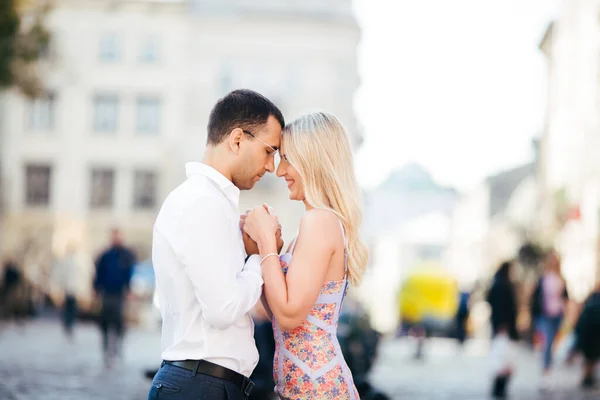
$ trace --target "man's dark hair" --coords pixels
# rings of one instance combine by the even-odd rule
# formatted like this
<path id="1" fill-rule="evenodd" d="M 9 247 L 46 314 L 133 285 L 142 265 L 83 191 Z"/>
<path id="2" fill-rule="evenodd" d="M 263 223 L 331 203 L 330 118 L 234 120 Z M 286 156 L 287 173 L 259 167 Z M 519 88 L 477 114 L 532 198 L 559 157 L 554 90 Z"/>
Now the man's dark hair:
<path id="1" fill-rule="evenodd" d="M 271 115 L 278 121 L 282 128 L 285 126 L 284 118 L 280 110 L 268 99 L 262 95 L 254 91 L 246 89 L 234 90 L 218 101 L 211 111 L 208 124 L 208 131 L 207 144 L 216 145 L 222 142 L 227 135 L 235 128 L 240 128 L 252 132 L 253 129 L 263 126 Z"/>

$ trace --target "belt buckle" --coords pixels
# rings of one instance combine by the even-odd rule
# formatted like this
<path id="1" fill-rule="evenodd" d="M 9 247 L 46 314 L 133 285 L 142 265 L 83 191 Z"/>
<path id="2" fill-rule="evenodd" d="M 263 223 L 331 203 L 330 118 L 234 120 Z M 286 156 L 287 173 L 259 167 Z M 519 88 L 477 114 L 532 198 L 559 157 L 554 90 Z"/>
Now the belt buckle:
<path id="1" fill-rule="evenodd" d="M 253 381 L 249 380 L 248 380 L 245 386 L 244 393 L 247 396 L 249 396 L 255 386 L 255 384 Z"/>

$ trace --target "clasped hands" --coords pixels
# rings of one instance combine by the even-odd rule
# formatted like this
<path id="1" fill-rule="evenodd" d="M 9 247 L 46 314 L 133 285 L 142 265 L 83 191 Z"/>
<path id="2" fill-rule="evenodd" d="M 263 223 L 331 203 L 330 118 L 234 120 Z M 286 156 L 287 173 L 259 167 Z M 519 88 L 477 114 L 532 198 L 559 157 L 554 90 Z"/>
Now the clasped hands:
<path id="1" fill-rule="evenodd" d="M 266 247 L 270 243 L 274 242 L 279 254 L 284 244 L 281 234 L 281 225 L 272 208 L 265 204 L 263 206 L 257 207 L 247 211 L 240 216 L 240 227 L 242 231 L 243 240 L 247 256 L 260 253 L 260 248 L 259 243 Z"/>

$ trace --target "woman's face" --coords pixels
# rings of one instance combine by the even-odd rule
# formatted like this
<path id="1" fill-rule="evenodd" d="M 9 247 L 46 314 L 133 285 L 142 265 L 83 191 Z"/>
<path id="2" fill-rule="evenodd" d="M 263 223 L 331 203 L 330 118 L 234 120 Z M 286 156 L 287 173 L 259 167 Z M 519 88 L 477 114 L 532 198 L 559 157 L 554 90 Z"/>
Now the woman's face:
<path id="1" fill-rule="evenodd" d="M 304 201 L 305 197 L 303 182 L 302 178 L 298 172 L 289 162 L 286 155 L 286 140 L 282 138 L 279 153 L 281 159 L 276 172 L 277 176 L 285 179 L 290 192 L 289 197 L 291 200 Z"/>

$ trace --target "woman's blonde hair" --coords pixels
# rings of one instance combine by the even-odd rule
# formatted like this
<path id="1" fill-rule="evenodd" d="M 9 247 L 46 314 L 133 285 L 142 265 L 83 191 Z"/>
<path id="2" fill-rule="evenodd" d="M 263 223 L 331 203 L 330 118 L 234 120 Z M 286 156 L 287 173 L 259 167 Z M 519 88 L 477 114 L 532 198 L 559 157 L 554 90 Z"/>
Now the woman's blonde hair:
<path id="1" fill-rule="evenodd" d="M 352 284 L 359 284 L 364 274 L 368 259 L 367 246 L 361 241 L 359 233 L 362 217 L 362 209 L 361 192 L 355 176 L 351 144 L 347 133 L 341 122 L 333 115 L 321 112 L 316 112 L 301 116 L 286 126 L 281 134 L 286 146 L 286 158 L 302 177 L 305 190 L 306 201 L 313 207 L 330 210 L 342 221 L 347 240 L 348 276 Z"/>

